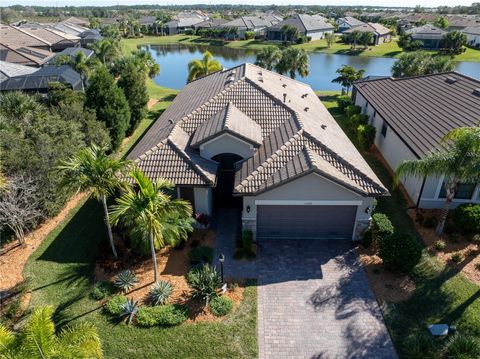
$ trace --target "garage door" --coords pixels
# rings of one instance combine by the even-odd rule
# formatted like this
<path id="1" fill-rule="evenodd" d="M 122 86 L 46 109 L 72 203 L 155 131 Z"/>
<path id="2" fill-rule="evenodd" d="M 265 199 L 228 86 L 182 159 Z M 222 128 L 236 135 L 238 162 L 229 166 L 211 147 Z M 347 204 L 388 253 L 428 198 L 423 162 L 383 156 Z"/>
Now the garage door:
<path id="1" fill-rule="evenodd" d="M 259 205 L 257 208 L 257 239 L 351 239 L 355 221 L 357 206 L 330 206 L 300 205 L 296 206 L 292 205 Z"/>

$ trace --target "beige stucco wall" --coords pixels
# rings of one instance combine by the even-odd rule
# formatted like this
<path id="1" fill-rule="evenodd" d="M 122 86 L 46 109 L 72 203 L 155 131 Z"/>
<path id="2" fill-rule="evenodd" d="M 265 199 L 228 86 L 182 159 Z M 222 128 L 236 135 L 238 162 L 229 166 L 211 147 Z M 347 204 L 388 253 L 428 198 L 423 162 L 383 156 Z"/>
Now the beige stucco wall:
<path id="1" fill-rule="evenodd" d="M 200 154 L 202 157 L 210 159 L 216 155 L 224 153 L 230 153 L 239 155 L 243 158 L 247 158 L 252 156 L 254 152 L 254 147 L 248 143 L 237 138 L 229 134 L 223 134 L 200 146 Z"/>

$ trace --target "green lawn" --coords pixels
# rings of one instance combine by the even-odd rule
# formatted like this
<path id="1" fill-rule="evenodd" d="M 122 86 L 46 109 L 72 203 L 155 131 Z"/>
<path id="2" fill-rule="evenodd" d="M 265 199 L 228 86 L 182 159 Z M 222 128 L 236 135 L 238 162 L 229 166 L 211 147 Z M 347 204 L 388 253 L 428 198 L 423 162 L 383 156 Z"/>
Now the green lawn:
<path id="1" fill-rule="evenodd" d="M 407 336 L 426 330 L 426 323 L 440 323 L 455 324 L 460 332 L 468 332 L 480 338 L 480 287 L 472 283 L 460 273 L 448 267 L 444 266 L 437 260 L 425 252 L 422 259 L 414 270 L 413 277 L 416 283 L 416 290 L 413 296 L 405 302 L 395 304 L 389 303 L 382 307 L 386 322 L 399 354 L 405 359 L 404 344 Z M 407 204 L 399 189 L 392 189 L 392 177 L 380 162 L 371 154 L 363 153 L 364 157 L 385 185 L 389 188 L 391 196 L 378 198 L 377 211 L 387 214 L 396 228 L 405 232 L 416 234 L 411 218 L 406 214 Z M 319 93 L 323 102 L 351 138 L 353 136 L 346 128 L 346 117 L 336 106 L 335 95 L 331 93 Z"/>

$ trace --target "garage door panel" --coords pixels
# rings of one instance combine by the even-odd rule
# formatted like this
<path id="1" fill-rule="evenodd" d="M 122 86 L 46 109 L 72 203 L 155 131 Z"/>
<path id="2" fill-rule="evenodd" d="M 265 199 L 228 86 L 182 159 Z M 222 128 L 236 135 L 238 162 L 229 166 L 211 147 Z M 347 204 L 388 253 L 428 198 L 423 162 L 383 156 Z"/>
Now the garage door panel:
<path id="1" fill-rule="evenodd" d="M 279 205 L 261 205 L 257 207 L 257 239 L 351 239 L 356 215 L 357 206 L 301 206 Z"/>

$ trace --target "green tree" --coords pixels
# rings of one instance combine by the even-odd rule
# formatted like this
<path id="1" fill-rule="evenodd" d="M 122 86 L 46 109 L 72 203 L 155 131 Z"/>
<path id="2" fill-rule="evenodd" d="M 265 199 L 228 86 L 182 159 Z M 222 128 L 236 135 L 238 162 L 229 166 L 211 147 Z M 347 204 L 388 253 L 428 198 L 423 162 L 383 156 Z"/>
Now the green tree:
<path id="1" fill-rule="evenodd" d="M 465 45 L 467 41 L 467 35 L 459 31 L 452 31 L 444 35 L 442 39 L 444 50 L 445 48 L 446 52 L 452 55 L 456 55 L 461 54 Z"/>
<path id="2" fill-rule="evenodd" d="M 130 175 L 134 186 L 127 189 L 121 197 L 116 200 L 116 204 L 111 207 L 111 222 L 115 225 L 122 222 L 130 228 L 135 233 L 139 234 L 143 240 L 149 242 L 154 266 L 154 282 L 158 283 L 158 271 L 156 255 L 156 248 L 161 248 L 167 245 L 175 246 L 188 238 L 188 234 L 193 230 L 192 208 L 188 202 L 180 199 L 172 199 L 170 195 L 174 188 L 173 184 L 166 180 L 160 179 L 154 182 L 149 179 L 138 169 L 134 169 Z"/>
<path id="3" fill-rule="evenodd" d="M 100 28 L 100 20 L 98 18 L 94 17 L 90 17 L 89 20 L 89 28 L 93 29 L 97 29 Z"/>
<path id="4" fill-rule="evenodd" d="M 270 46 L 261 50 L 257 55 L 255 63 L 256 65 L 264 68 L 270 71 L 272 71 L 280 60 L 282 55 L 281 51 L 276 47 Z"/>
<path id="5" fill-rule="evenodd" d="M 202 60 L 195 59 L 189 62 L 188 67 L 189 73 L 188 77 L 188 81 L 194 80 L 199 77 L 204 76 L 210 73 L 218 71 L 222 69 L 222 65 L 216 60 L 214 60 L 213 55 L 208 51 L 206 51 L 203 56 Z"/>
<path id="6" fill-rule="evenodd" d="M 447 17 L 443 16 L 438 16 L 435 20 L 434 25 L 439 28 L 443 29 L 447 29 L 449 27 L 449 23 Z"/>
<path id="7" fill-rule="evenodd" d="M 125 172 L 127 168 L 127 162 L 113 158 L 107 155 L 107 148 L 102 148 L 94 145 L 80 151 L 74 156 L 63 162 L 56 168 L 65 174 L 64 178 L 63 185 L 69 188 L 73 188 L 78 191 L 90 191 L 93 197 L 102 203 L 104 210 L 104 217 L 107 229 L 110 244 L 114 258 L 118 257 L 114 244 L 107 205 L 107 197 L 111 195 L 118 189 L 126 188 L 125 182 L 122 180 L 122 176 Z"/>
<path id="8" fill-rule="evenodd" d="M 410 160 L 402 162 L 396 170 L 395 183 L 398 184 L 400 177 L 407 175 L 417 176 L 445 176 L 445 183 L 446 199 L 436 232 L 438 236 L 442 234 L 450 206 L 460 183 L 478 183 L 480 180 L 480 127 L 464 127 L 455 129 L 446 134 L 442 139 L 442 144 L 445 146 L 440 149 L 429 153 L 419 160 Z"/>
<path id="9" fill-rule="evenodd" d="M 121 53 L 120 48 L 118 41 L 109 38 L 105 38 L 95 42 L 91 46 L 91 48 L 94 52 L 97 58 L 101 63 L 105 64 L 109 64 L 113 62 Z"/>
<path id="10" fill-rule="evenodd" d="M 431 74 L 450 71 L 453 70 L 454 66 L 451 58 L 446 56 L 434 56 L 422 51 L 415 51 L 417 52 L 406 53 L 402 54 L 392 67 L 392 76 L 398 78 Z"/>
<path id="11" fill-rule="evenodd" d="M 55 58 L 55 65 L 60 66 L 66 64 L 71 66 L 74 70 L 80 74 L 82 81 L 82 86 L 86 86 L 85 85 L 86 80 L 96 65 L 94 60 L 88 59 L 84 52 L 78 52 L 73 58 L 68 55 L 60 55 Z"/>
<path id="12" fill-rule="evenodd" d="M 280 61 L 276 64 L 276 71 L 282 74 L 288 73 L 293 80 L 295 77 L 297 72 L 302 77 L 308 76 L 309 72 L 309 57 L 305 50 L 291 47 L 282 51 L 282 55 Z"/>
<path id="13" fill-rule="evenodd" d="M 300 35 L 300 34 L 297 28 L 291 25 L 283 25 L 281 29 L 284 41 L 289 42 L 295 42 Z"/>
<path id="14" fill-rule="evenodd" d="M 368 49 L 368 45 L 373 41 L 373 34 L 369 32 L 363 32 L 360 34 L 359 41 L 362 45 L 363 45 L 365 49 Z"/>
<path id="15" fill-rule="evenodd" d="M 160 67 L 149 51 L 145 50 L 136 50 L 133 54 L 135 60 L 139 67 L 145 74 L 151 78 L 157 76 L 160 72 Z"/>
<path id="16" fill-rule="evenodd" d="M 123 91 L 129 105 L 131 117 L 130 117 L 129 126 L 126 132 L 128 136 L 133 133 L 145 115 L 147 110 L 147 105 L 149 98 L 146 85 L 144 68 L 139 69 L 133 58 L 123 69 L 118 80 L 117 84 Z"/>
<path id="17" fill-rule="evenodd" d="M 352 31 L 354 32 L 351 32 L 349 36 L 348 36 L 350 44 L 351 43 L 353 43 L 353 49 L 356 49 L 357 44 L 360 40 L 362 35 L 360 31 L 356 30 Z"/>
<path id="18" fill-rule="evenodd" d="M 110 134 L 113 150 L 118 149 L 122 142 L 129 127 L 130 115 L 130 111 L 128 103 L 122 90 L 117 85 L 114 78 L 105 67 L 100 67 L 91 77 L 86 92 L 86 106 L 96 111 L 97 119 L 105 123 Z"/>
<path id="19" fill-rule="evenodd" d="M 342 87 L 346 89 L 346 93 L 348 94 L 350 89 L 353 85 L 354 82 L 360 80 L 365 75 L 365 70 L 362 69 L 358 70 L 352 66 L 344 65 L 335 71 L 339 76 L 331 81 L 334 83 L 340 83 Z"/>
<path id="20" fill-rule="evenodd" d="M 330 48 L 335 42 L 336 38 L 335 34 L 331 33 L 327 33 L 325 34 L 325 38 L 327 45 L 327 47 Z"/>
<path id="21" fill-rule="evenodd" d="M 57 334 L 55 330 L 55 325 L 53 321 L 53 307 L 49 306 L 35 309 L 30 317 L 21 334 L 17 335 L 2 325 L 0 325 L 0 357 L 5 358 L 39 358 L 43 359 L 50 358 L 60 358 L 64 359 L 85 358 L 99 359 L 103 357 L 100 339 L 94 325 L 85 322 L 63 329 Z"/>

